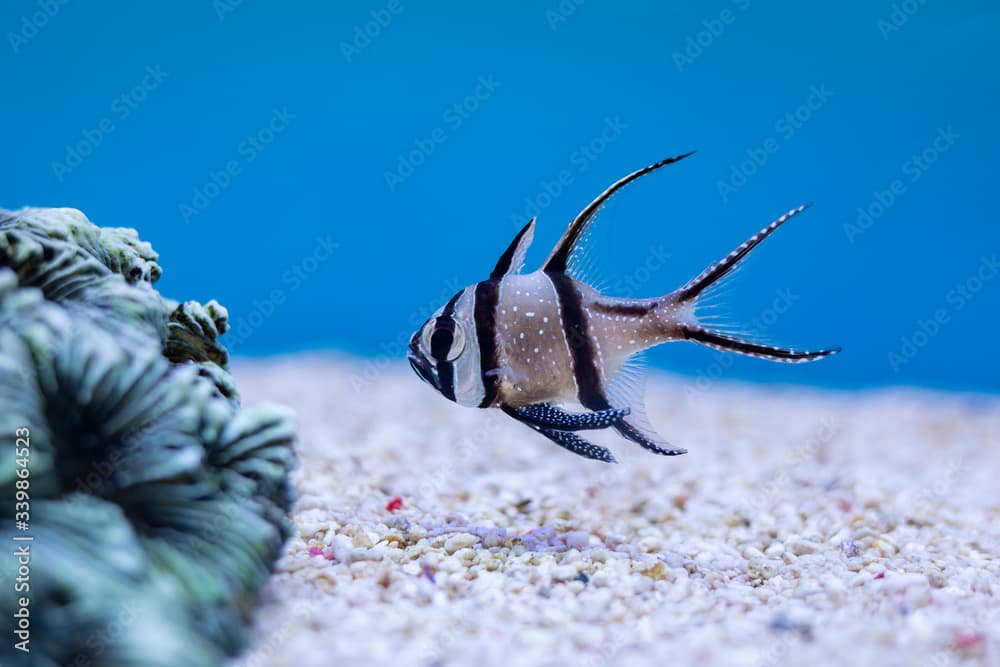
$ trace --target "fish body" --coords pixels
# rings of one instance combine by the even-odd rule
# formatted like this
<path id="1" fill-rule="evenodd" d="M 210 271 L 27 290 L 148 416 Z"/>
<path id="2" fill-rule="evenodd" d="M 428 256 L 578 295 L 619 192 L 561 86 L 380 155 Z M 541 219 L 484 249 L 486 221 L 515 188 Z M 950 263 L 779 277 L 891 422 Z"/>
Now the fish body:
<path id="1" fill-rule="evenodd" d="M 537 271 L 531 274 L 510 276 L 500 282 L 500 295 L 495 320 L 499 350 L 498 358 L 506 361 L 501 368 L 497 400 L 500 404 L 518 407 L 544 401 L 576 401 L 580 399 L 581 382 L 604 388 L 632 355 L 670 338 L 671 317 L 678 313 L 666 299 L 626 300 L 604 296 L 588 284 L 561 274 Z"/>
<path id="2" fill-rule="evenodd" d="M 671 456 L 687 452 L 670 446 L 650 425 L 644 413 L 640 379 L 629 363 L 636 353 L 665 342 L 688 339 L 714 348 L 781 362 L 808 362 L 834 354 L 839 348 L 805 351 L 777 347 L 710 328 L 699 321 L 696 311 L 699 299 L 723 277 L 731 272 L 757 244 L 806 206 L 790 210 L 680 288 L 659 298 L 625 299 L 604 295 L 581 279 L 574 263 L 582 251 L 580 241 L 600 207 L 619 189 L 647 173 L 687 157 L 690 153 L 654 163 L 615 182 L 576 217 L 541 267 L 533 273 L 519 273 L 534 233 L 534 218 L 517 235 L 497 263 L 489 278 L 459 291 L 418 329 L 411 338 L 408 358 L 417 375 L 449 399 L 469 407 L 498 408 L 563 447 L 588 458 L 614 462 L 611 452 L 576 435 L 579 430 L 614 428 L 620 435 L 655 453 Z M 568 412 L 562 405 L 580 403 L 586 412 Z"/>

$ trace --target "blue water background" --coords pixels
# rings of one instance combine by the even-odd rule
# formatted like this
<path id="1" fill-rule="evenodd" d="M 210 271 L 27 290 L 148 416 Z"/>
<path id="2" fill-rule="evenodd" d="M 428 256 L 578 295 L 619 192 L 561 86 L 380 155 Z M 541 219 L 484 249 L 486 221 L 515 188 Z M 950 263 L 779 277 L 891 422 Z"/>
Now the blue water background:
<path id="1" fill-rule="evenodd" d="M 722 308 L 775 342 L 797 346 L 844 345 L 841 356 L 805 367 L 720 356 L 693 344 L 662 346 L 651 355 L 652 364 L 690 375 L 854 387 L 896 384 L 997 391 L 1000 287 L 996 157 L 1000 151 L 1000 6 L 993 2 L 884 1 L 827 3 L 682 2 L 370 3 L 268 3 L 252 0 L 147 3 L 8 0 L 0 11 L 0 72 L 3 84 L 0 206 L 73 206 L 101 225 L 133 226 L 160 252 L 165 273 L 158 288 L 175 299 L 218 300 L 228 306 L 235 329 L 228 336 L 235 354 L 261 355 L 308 349 L 334 349 L 381 359 L 400 358 L 408 332 L 457 288 L 484 278 L 526 215 L 538 213 L 539 225 L 528 265 L 537 266 L 578 210 L 617 177 L 659 158 L 697 148 L 696 156 L 640 181 L 609 204 L 595 233 L 596 259 L 609 291 L 645 297 L 667 293 L 781 213 L 807 200 L 816 205 L 765 243 L 730 284 Z"/>

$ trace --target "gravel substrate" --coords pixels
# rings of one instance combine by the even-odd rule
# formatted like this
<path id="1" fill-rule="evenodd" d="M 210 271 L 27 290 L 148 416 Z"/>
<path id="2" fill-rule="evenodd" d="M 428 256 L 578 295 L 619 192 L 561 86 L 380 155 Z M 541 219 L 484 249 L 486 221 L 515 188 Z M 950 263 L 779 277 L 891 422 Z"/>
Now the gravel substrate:
<path id="1" fill-rule="evenodd" d="M 301 437 L 294 534 L 257 614 L 254 649 L 239 665 L 475 665 L 721 665 L 1000 665 L 1000 398 L 903 390 L 834 393 L 811 389 L 719 383 L 705 387 L 683 378 L 656 374 L 647 389 L 650 418 L 673 444 L 691 450 L 685 457 L 658 457 L 610 434 L 593 437 L 613 449 L 621 464 L 609 465 L 576 457 L 497 412 L 456 407 L 422 384 L 407 367 L 331 357 L 306 356 L 236 363 L 235 375 L 246 404 L 281 402 L 297 411 Z"/>

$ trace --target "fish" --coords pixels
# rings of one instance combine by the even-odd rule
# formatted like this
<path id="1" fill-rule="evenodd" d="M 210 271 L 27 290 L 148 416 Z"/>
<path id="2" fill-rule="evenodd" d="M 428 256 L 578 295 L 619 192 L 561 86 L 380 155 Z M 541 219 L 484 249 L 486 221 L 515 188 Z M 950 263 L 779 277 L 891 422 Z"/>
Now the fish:
<path id="1" fill-rule="evenodd" d="M 720 350 L 783 363 L 811 362 L 840 352 L 840 346 L 809 351 L 776 346 L 709 326 L 697 315 L 698 304 L 762 242 L 786 222 L 806 209 L 808 204 L 789 210 L 676 290 L 655 298 L 619 298 L 605 295 L 586 281 L 581 267 L 586 233 L 602 206 L 621 189 L 645 175 L 689 157 L 694 151 L 652 163 L 614 182 L 576 216 L 538 270 L 521 273 L 534 234 L 535 217 L 527 222 L 497 261 L 488 278 L 458 291 L 412 334 L 406 356 L 417 376 L 451 401 L 467 407 L 496 408 L 569 451 L 589 459 L 611 463 L 618 462 L 608 448 L 588 442 L 578 432 L 611 428 L 624 438 L 657 455 L 673 456 L 687 453 L 686 449 L 671 446 L 652 426 L 645 412 L 641 367 L 632 361 L 647 348 L 671 341 L 690 341 Z"/>

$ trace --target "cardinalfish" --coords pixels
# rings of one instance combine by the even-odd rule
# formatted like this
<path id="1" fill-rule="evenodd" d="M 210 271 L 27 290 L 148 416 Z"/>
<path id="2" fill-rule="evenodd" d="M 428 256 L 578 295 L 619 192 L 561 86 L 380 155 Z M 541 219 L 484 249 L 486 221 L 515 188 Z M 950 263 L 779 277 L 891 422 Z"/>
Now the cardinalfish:
<path id="1" fill-rule="evenodd" d="M 580 270 L 581 240 L 601 207 L 620 189 L 643 176 L 693 154 L 689 153 L 660 161 L 631 173 L 613 184 L 578 214 L 537 272 L 520 274 L 534 231 L 534 217 L 522 228 L 499 259 L 488 279 L 460 290 L 413 334 L 407 358 L 417 374 L 447 398 L 466 407 L 497 408 L 566 449 L 587 458 L 616 462 L 609 450 L 583 439 L 578 431 L 612 428 L 621 436 L 656 454 L 671 456 L 686 453 L 685 449 L 671 447 L 652 427 L 645 414 L 641 383 L 633 355 L 664 342 L 688 340 L 717 349 L 777 362 L 798 363 L 813 361 L 839 352 L 840 347 L 810 351 L 778 347 L 708 327 L 697 315 L 699 302 L 760 243 L 808 205 L 788 211 L 678 289 L 658 298 L 626 299 L 604 295 L 584 280 Z M 569 412 L 563 406 L 578 402 L 586 411 Z"/>

